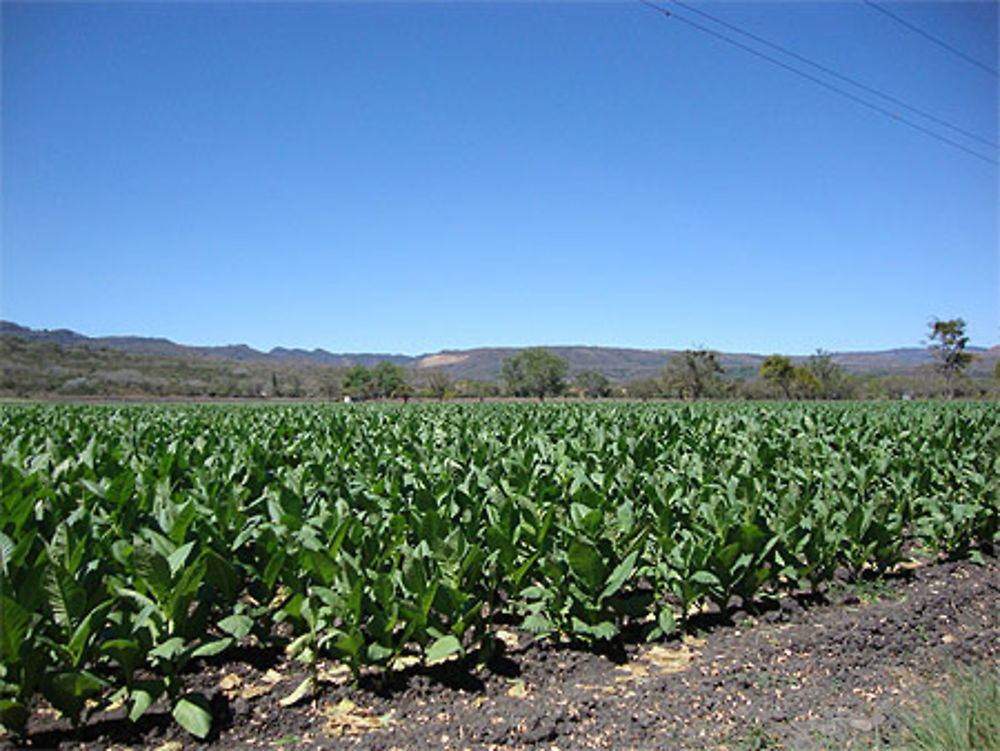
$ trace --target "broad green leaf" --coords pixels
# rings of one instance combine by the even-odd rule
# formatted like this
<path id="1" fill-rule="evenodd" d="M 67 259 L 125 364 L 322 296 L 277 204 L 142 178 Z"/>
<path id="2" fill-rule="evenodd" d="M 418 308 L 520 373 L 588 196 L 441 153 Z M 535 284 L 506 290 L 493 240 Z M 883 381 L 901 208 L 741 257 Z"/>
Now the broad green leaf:
<path id="1" fill-rule="evenodd" d="M 219 621 L 217 625 L 222 630 L 237 639 L 242 639 L 249 635 L 255 622 L 247 615 L 234 614 Z"/>
<path id="2" fill-rule="evenodd" d="M 530 632 L 545 634 L 555 631 L 554 625 L 550 619 L 542 614 L 538 613 L 534 613 L 525 617 L 521 625 L 521 627 Z"/>
<path id="3" fill-rule="evenodd" d="M 352 658 L 356 658 L 363 648 L 365 640 L 363 634 L 358 631 L 353 631 L 338 638 L 333 642 L 333 649 L 342 654 Z"/>
<path id="4" fill-rule="evenodd" d="M 718 577 L 714 574 L 708 571 L 700 570 L 693 573 L 691 577 L 691 580 L 696 583 L 708 586 L 719 586 L 721 583 Z"/>
<path id="5" fill-rule="evenodd" d="M 172 715 L 177 722 L 189 732 L 200 739 L 204 739 L 211 732 L 212 718 L 209 702 L 201 694 L 189 693 L 179 698 L 172 711 Z"/>
<path id="6" fill-rule="evenodd" d="M 44 585 L 47 601 L 56 623 L 65 628 L 72 627 L 81 615 L 86 603 L 86 594 L 70 574 L 58 564 L 50 563 L 47 569 Z"/>
<path id="7" fill-rule="evenodd" d="M 22 644 L 30 626 L 31 616 L 16 602 L 5 595 L 0 593 L 0 657 L 5 663 L 16 661 Z"/>
<path id="8" fill-rule="evenodd" d="M 376 643 L 370 643 L 366 651 L 368 661 L 374 664 L 378 664 L 383 663 L 395 654 L 395 649 Z"/>
<path id="9" fill-rule="evenodd" d="M 455 654 L 460 654 L 463 650 L 461 642 L 453 635 L 449 634 L 439 638 L 426 648 L 425 653 L 425 659 L 428 664 L 433 664 L 442 661 Z"/>
<path id="10" fill-rule="evenodd" d="M 185 650 L 185 641 L 179 637 L 172 637 L 150 650 L 149 655 L 153 657 L 157 657 L 171 662 Z"/>
<path id="11" fill-rule="evenodd" d="M 577 617 L 571 618 L 571 624 L 573 632 L 581 636 L 594 640 L 609 640 L 618 635 L 619 631 L 618 627 L 613 622 L 605 620 L 592 625 L 586 623 Z"/>
<path id="12" fill-rule="evenodd" d="M 657 618 L 657 623 L 664 636 L 671 636 L 676 632 L 677 626 L 672 608 L 668 606 L 661 609 Z"/>
<path id="13" fill-rule="evenodd" d="M 228 637 L 207 642 L 197 647 L 191 654 L 192 658 L 210 657 L 221 653 L 232 645 L 233 639 Z"/>
<path id="14" fill-rule="evenodd" d="M 109 656 L 120 664 L 127 677 L 131 677 L 137 665 L 139 659 L 140 647 L 139 642 L 134 639 L 112 639 L 101 643 L 100 648 L 101 652 Z"/>
<path id="15" fill-rule="evenodd" d="M 315 572 L 323 584 L 329 585 L 333 583 L 337 575 L 338 571 L 337 567 L 326 552 L 321 551 L 307 550 L 303 556 L 303 562 L 309 571 Z"/>
<path id="16" fill-rule="evenodd" d="M 176 577 L 177 573 L 185 564 L 196 543 L 192 541 L 178 547 L 173 553 L 168 556 L 167 561 L 169 568 L 171 578 Z"/>
<path id="17" fill-rule="evenodd" d="M 83 477 L 80 481 L 83 486 L 91 493 L 99 498 L 105 498 L 107 493 L 108 488 L 103 483 L 96 483 Z"/>
<path id="18" fill-rule="evenodd" d="M 169 594 L 171 587 L 171 575 L 170 566 L 166 557 L 149 546 L 144 545 L 136 548 L 134 555 L 135 571 L 137 578 L 136 585 L 140 587 L 144 585 L 153 592 L 159 598 L 164 598 Z"/>
<path id="19" fill-rule="evenodd" d="M 42 692 L 45 697 L 54 707 L 74 720 L 78 717 L 87 699 L 96 695 L 107 685 L 105 681 L 86 670 L 61 672 L 47 676 L 42 685 Z"/>
<path id="20" fill-rule="evenodd" d="M 575 540 L 569 545 L 568 556 L 568 561 L 571 570 L 590 593 L 597 593 L 605 582 L 606 570 L 601 555 L 593 546 L 580 540 Z"/>
<path id="21" fill-rule="evenodd" d="M 178 507 L 175 507 L 175 511 L 170 528 L 166 531 L 171 540 L 176 544 L 180 544 L 185 537 L 188 529 L 197 515 L 197 509 L 194 503 L 190 499 Z"/>
<path id="22" fill-rule="evenodd" d="M 631 575 L 634 570 L 639 551 L 637 550 L 631 553 L 617 565 L 608 578 L 606 586 L 600 596 L 601 600 L 614 594 L 618 591 Z"/>
<path id="23" fill-rule="evenodd" d="M 722 570 L 729 571 L 734 567 L 736 559 L 740 552 L 740 542 L 733 542 L 720 549 L 716 554 L 721 566 Z"/>
<path id="24" fill-rule="evenodd" d="M 224 602 L 229 603 L 235 601 L 238 595 L 239 581 L 236 570 L 232 564 L 213 550 L 209 549 L 203 553 L 205 565 L 205 581 L 218 592 L 220 593 Z"/>

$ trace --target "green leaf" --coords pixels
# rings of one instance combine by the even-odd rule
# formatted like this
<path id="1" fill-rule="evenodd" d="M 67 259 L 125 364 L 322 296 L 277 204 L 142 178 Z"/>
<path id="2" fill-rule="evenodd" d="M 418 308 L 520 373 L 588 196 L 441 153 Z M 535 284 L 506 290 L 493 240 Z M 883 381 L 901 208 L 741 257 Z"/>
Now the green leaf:
<path id="1" fill-rule="evenodd" d="M 109 600 L 91 610 L 75 629 L 68 643 L 68 648 L 77 664 L 83 656 L 86 645 L 91 635 L 104 624 L 107 611 L 114 605 L 113 601 Z"/>
<path id="2" fill-rule="evenodd" d="M 601 555 L 593 546 L 580 540 L 575 540 L 569 545 L 568 556 L 569 566 L 573 573 L 590 593 L 597 593 L 604 583 L 606 571 Z"/>
<path id="3" fill-rule="evenodd" d="M 59 565 L 50 563 L 43 584 L 49 606 L 52 612 L 54 621 L 63 628 L 70 628 L 81 615 L 86 603 L 86 594 L 69 573 Z"/>
<path id="4" fill-rule="evenodd" d="M 657 623 L 664 636 L 671 636 L 676 632 L 677 626 L 672 608 L 669 606 L 662 608 L 657 618 Z"/>
<path id="5" fill-rule="evenodd" d="M 536 612 L 525 617 L 521 625 L 522 628 L 533 633 L 547 634 L 555 631 L 554 625 L 549 618 Z"/>
<path id="6" fill-rule="evenodd" d="M 223 602 L 230 603 L 234 601 L 238 595 L 239 583 L 237 572 L 231 563 L 210 548 L 203 553 L 205 564 L 205 581 L 222 596 Z"/>
<path id="7" fill-rule="evenodd" d="M 395 654 L 395 649 L 376 643 L 372 643 L 368 645 L 366 652 L 367 660 L 373 664 L 379 664 L 383 663 Z"/>
<path id="8" fill-rule="evenodd" d="M 0 657 L 4 663 L 13 663 L 17 658 L 22 644 L 30 626 L 30 614 L 26 611 L 16 602 L 5 595 L 0 594 Z"/>
<path id="9" fill-rule="evenodd" d="M 504 569 L 508 568 L 516 556 L 516 549 L 510 540 L 509 535 L 494 525 L 487 528 L 485 534 L 485 538 L 486 544 L 490 550 L 499 552 L 499 559 Z"/>
<path id="10" fill-rule="evenodd" d="M 237 614 L 234 614 L 220 620 L 217 625 L 222 630 L 226 633 L 237 639 L 242 639 L 249 635 L 253 627 L 254 621 L 249 616 Z"/>
<path id="11" fill-rule="evenodd" d="M 169 661 L 173 661 L 176 657 L 184 651 L 185 643 L 183 639 L 179 637 L 171 637 L 161 644 L 150 650 L 149 655 Z"/>
<path id="12" fill-rule="evenodd" d="M 740 551 L 740 542 L 733 542 L 720 549 L 716 554 L 721 566 L 721 570 L 729 570 L 733 568 L 736 559 Z"/>
<path id="13" fill-rule="evenodd" d="M 12 540 L 6 535 L 0 532 L 0 571 L 5 577 L 8 573 L 8 563 L 13 557 L 15 546 Z"/>
<path id="14" fill-rule="evenodd" d="M 101 652 L 109 656 L 120 664 L 128 680 L 134 671 L 138 661 L 140 649 L 139 641 L 132 639 L 119 639 L 108 640 L 102 643 L 100 647 Z"/>
<path id="15" fill-rule="evenodd" d="M 105 498 L 107 494 L 107 488 L 102 481 L 102 483 L 96 483 L 88 479 L 84 478 L 80 480 L 80 483 L 91 493 L 99 498 Z"/>
<path id="16" fill-rule="evenodd" d="M 136 582 L 137 587 L 145 584 L 147 589 L 151 590 L 160 598 L 164 598 L 169 594 L 171 586 L 171 577 L 170 566 L 165 556 L 148 546 L 141 546 L 136 549 L 134 555 Z"/>
<path id="17" fill-rule="evenodd" d="M 98 693 L 107 685 L 105 681 L 93 674 L 86 671 L 78 671 L 74 672 L 66 671 L 47 676 L 48 680 L 43 683 L 42 693 L 55 708 L 75 721 L 83 708 L 85 701 Z"/>
<path id="18" fill-rule="evenodd" d="M 742 549 L 751 552 L 755 554 L 760 552 L 767 541 L 767 535 L 756 523 L 748 523 L 741 526 L 739 534 Z"/>
<path id="19" fill-rule="evenodd" d="M 190 525 L 197 515 L 197 509 L 194 503 L 190 499 L 182 505 L 176 508 L 176 511 L 171 523 L 169 530 L 165 530 L 170 538 L 175 544 L 179 544 L 184 538 Z"/>
<path id="20" fill-rule="evenodd" d="M 440 662 L 457 653 L 461 653 L 463 649 L 460 641 L 453 634 L 448 634 L 439 638 L 430 645 L 425 651 L 425 661 L 430 665 Z"/>
<path id="21" fill-rule="evenodd" d="M 172 711 L 173 718 L 189 732 L 200 739 L 204 739 L 210 733 L 212 722 L 212 717 L 208 701 L 200 694 L 193 693 L 182 696 L 176 703 Z"/>
<path id="22" fill-rule="evenodd" d="M 187 559 L 195 545 L 194 540 L 179 547 L 172 553 L 168 556 L 167 561 L 171 578 L 175 577 L 177 573 L 185 564 Z"/>
<path id="23" fill-rule="evenodd" d="M 310 550 L 306 550 L 302 559 L 303 566 L 306 571 L 314 572 L 322 583 L 329 586 L 336 578 L 338 571 L 337 567 L 329 555 L 325 552 Z"/>
<path id="24" fill-rule="evenodd" d="M 691 575 L 691 580 L 696 583 L 708 586 L 719 586 L 721 583 L 718 577 L 712 573 L 704 570 L 700 570 Z"/>
<path id="25" fill-rule="evenodd" d="M 612 595 L 619 590 L 634 570 L 639 551 L 635 550 L 619 563 L 608 578 L 605 588 L 602 592 L 599 599 L 603 599 Z"/>
<path id="26" fill-rule="evenodd" d="M 28 708 L 21 702 L 15 699 L 6 698 L 0 700 L 0 726 L 15 734 L 21 734 L 25 729 L 30 714 Z"/>
<path id="27" fill-rule="evenodd" d="M 609 640 L 618 635 L 619 630 L 615 623 L 611 621 L 601 621 L 596 624 L 592 625 L 586 623 L 577 617 L 571 618 L 571 624 L 573 632 L 580 636 L 587 637 L 593 640 Z"/>
<path id="28" fill-rule="evenodd" d="M 228 637 L 207 642 L 201 645 L 194 650 L 191 655 L 194 658 L 214 656 L 226 650 L 233 642 L 232 638 Z"/>
<path id="29" fill-rule="evenodd" d="M 335 640 L 332 646 L 339 653 L 347 656 L 351 658 L 356 658 L 360 652 L 364 645 L 365 640 L 363 634 L 359 631 L 352 631 L 351 633 L 343 635 Z"/>
<path id="30" fill-rule="evenodd" d="M 268 562 L 263 575 L 263 580 L 265 585 L 269 590 L 273 588 L 284 565 L 286 557 L 286 554 L 283 549 L 274 552 Z"/>
<path id="31" fill-rule="evenodd" d="M 131 695 L 133 704 L 129 714 L 130 721 L 134 722 L 138 720 L 145 712 L 166 690 L 166 683 L 162 680 L 156 680 L 152 681 L 138 681 Z"/>

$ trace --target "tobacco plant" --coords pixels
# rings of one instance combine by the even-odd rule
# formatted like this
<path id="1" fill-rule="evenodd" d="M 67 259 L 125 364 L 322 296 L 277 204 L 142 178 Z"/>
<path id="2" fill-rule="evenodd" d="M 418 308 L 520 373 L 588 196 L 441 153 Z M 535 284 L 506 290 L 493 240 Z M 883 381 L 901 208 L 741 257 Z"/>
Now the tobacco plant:
<path id="1" fill-rule="evenodd" d="M 185 677 L 204 658 L 224 659 L 228 649 L 246 639 L 282 648 L 309 667 L 307 678 L 290 699 L 305 697 L 317 688 L 320 659 L 340 659 L 353 670 L 391 670 L 401 659 L 486 661 L 501 621 L 544 636 L 590 641 L 615 640 L 625 627 L 641 627 L 650 639 L 669 637 L 694 613 L 708 607 L 720 611 L 783 591 L 822 590 L 840 569 L 856 577 L 882 574 L 920 548 L 935 556 L 988 555 L 1000 536 L 1000 418 L 990 403 L 873 404 L 771 405 L 334 405 L 303 407 L 1 406 L 0 420 L 0 725 L 22 735 L 39 697 L 76 723 L 115 701 L 125 702 L 132 720 L 163 707 L 196 737 L 211 733 L 211 709 L 205 697 L 188 690 Z"/>

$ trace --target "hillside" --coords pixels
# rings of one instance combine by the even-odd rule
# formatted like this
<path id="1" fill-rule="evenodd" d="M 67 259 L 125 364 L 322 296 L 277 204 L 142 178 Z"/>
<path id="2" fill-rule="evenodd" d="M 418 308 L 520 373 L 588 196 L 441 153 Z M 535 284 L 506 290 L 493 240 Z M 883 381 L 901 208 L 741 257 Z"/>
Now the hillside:
<path id="1" fill-rule="evenodd" d="M 520 351 L 515 348 L 481 348 L 445 351 L 417 356 L 371 353 L 334 353 L 321 349 L 306 350 L 277 347 L 265 353 L 243 344 L 204 347 L 179 344 L 166 339 L 130 336 L 90 337 L 68 329 L 37 330 L 0 320 L 0 372 L 5 392 L 56 391 L 63 393 L 91 393 L 99 383 L 98 393 L 180 394 L 214 396 L 307 395 L 333 394 L 342 370 L 357 364 L 369 367 L 386 360 L 411 371 L 417 380 L 429 371 L 443 371 L 456 380 L 497 382 L 503 361 Z M 597 371 L 617 384 L 657 377 L 676 351 L 582 346 L 551 346 L 548 350 L 569 362 L 571 376 L 583 370 Z M 832 357 L 846 372 L 858 376 L 918 376 L 932 361 L 925 348 L 902 348 L 878 352 L 837 352 Z M 758 371 L 765 355 L 740 353 L 720 353 L 719 361 L 729 378 L 753 378 Z M 974 376 L 990 376 L 1000 353 L 1000 347 L 987 350 L 975 349 L 979 357 L 968 372 Z"/>

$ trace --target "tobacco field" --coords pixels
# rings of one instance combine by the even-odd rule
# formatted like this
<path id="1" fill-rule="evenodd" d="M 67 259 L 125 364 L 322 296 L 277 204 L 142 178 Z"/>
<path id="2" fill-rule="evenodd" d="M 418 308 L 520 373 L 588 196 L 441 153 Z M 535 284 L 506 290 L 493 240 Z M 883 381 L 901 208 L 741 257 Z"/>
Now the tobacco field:
<path id="1" fill-rule="evenodd" d="M 931 403 L 735 404 L 569 404 L 229 406 L 1 406 L 0 417 L 0 725 L 17 736 L 42 702 L 76 723 L 111 704 L 123 704 L 133 722 L 158 705 L 195 737 L 209 736 L 213 717 L 206 697 L 184 686 L 189 667 L 250 642 L 277 646 L 309 669 L 295 693 L 304 698 L 316 688 L 319 661 L 337 659 L 355 673 L 391 670 L 403 661 L 487 660 L 501 628 L 589 643 L 614 641 L 626 628 L 658 641 L 685 630 L 689 616 L 794 591 L 822 591 L 840 570 L 860 579 L 889 572 L 913 555 L 976 559 L 1000 540 L 1000 413 L 992 402 Z"/>

